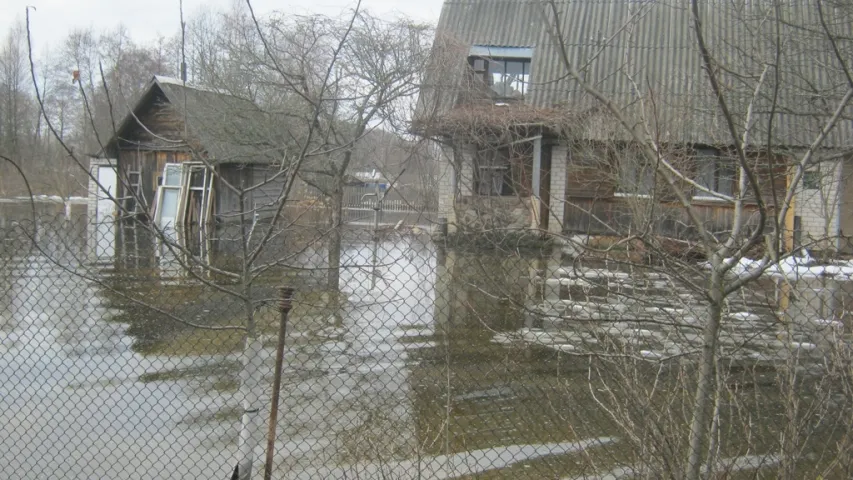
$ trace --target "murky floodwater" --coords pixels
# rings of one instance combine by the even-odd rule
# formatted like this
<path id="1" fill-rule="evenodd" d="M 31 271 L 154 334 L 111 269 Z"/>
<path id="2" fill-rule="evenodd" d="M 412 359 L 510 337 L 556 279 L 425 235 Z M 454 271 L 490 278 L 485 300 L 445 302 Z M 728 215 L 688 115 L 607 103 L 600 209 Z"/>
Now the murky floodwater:
<path id="1" fill-rule="evenodd" d="M 637 453 L 618 448 L 625 431 L 607 408 L 608 395 L 631 399 L 630 385 L 607 360 L 592 362 L 586 353 L 615 346 L 648 361 L 630 373 L 657 372 L 663 390 L 684 388 L 680 374 L 660 377 L 657 358 L 687 355 L 698 339 L 690 328 L 672 327 L 664 320 L 696 314 L 692 297 L 650 274 L 641 282 L 599 267 L 582 272 L 566 270 L 560 253 L 530 256 L 439 250 L 422 236 L 394 235 L 379 242 L 352 240 L 344 247 L 340 298 L 323 290 L 323 250 L 305 249 L 292 257 L 302 268 L 263 277 L 255 295 L 274 298 L 275 287 L 285 282 L 299 289 L 289 324 L 276 455 L 276 478 L 443 478 L 491 476 L 510 478 L 571 478 L 610 469 L 624 474 Z M 29 248 L 20 236 L 10 235 L 12 218 L 25 219 L 26 211 L 6 212 L 0 260 L 0 422 L 4 431 L 1 473 L 6 478 L 230 478 L 239 426 L 239 375 L 242 341 L 240 332 L 200 330 L 175 322 L 169 315 L 198 324 L 217 326 L 240 324 L 243 306 L 231 297 L 165 263 L 166 255 L 154 256 L 157 247 L 137 232 L 106 223 L 90 228 L 81 221 L 46 223 L 31 231 L 39 248 Z M 803 328 L 795 339 L 783 340 L 767 315 L 774 311 L 763 298 L 745 298 L 730 311 L 728 321 L 738 322 L 728 359 L 733 372 L 746 360 L 780 362 L 791 340 L 811 355 L 820 350 L 820 337 Z M 724 456 L 738 457 L 745 471 L 758 471 L 762 461 L 775 466 L 773 408 L 775 372 L 752 369 L 734 380 L 740 389 L 751 388 L 754 404 L 746 407 L 755 417 L 758 452 L 731 443 Z M 805 283 L 789 294 L 797 299 L 789 309 L 799 325 L 820 318 L 823 331 L 846 318 L 846 286 Z M 277 315 L 271 303 L 257 310 L 258 323 L 267 340 L 266 363 L 271 377 Z M 828 293 L 832 302 L 807 300 Z"/>

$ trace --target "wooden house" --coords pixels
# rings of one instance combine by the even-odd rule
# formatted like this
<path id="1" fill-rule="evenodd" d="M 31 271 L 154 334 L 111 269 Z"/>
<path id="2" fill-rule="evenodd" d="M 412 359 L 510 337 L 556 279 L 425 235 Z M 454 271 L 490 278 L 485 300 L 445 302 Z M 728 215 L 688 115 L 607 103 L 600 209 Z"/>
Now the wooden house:
<path id="1" fill-rule="evenodd" d="M 645 133 L 689 181 L 680 186 L 710 232 L 724 232 L 732 226 L 733 196 L 744 196 L 749 210 L 756 211 L 755 195 L 750 191 L 738 192 L 733 141 L 703 69 L 691 11 L 679 2 L 620 0 L 557 0 L 553 3 L 522 0 L 452 0 L 444 3 L 436 34 L 433 58 L 418 104 L 418 129 L 446 146 L 439 162 L 439 215 L 447 218 L 452 228 L 473 226 L 477 229 L 538 229 L 558 233 L 627 234 L 648 223 L 664 236 L 689 237 L 694 234 L 684 208 L 644 158 L 602 102 L 567 74 L 566 61 L 575 66 L 591 86 L 621 109 L 621 114 Z M 739 128 L 752 121 L 746 154 L 756 173 L 758 188 L 772 218 L 777 194 L 787 189 L 792 162 L 822 136 L 795 202 L 795 221 L 804 237 L 840 238 L 844 226 L 853 225 L 853 213 L 841 206 L 850 189 L 841 172 L 850 170 L 848 152 L 853 144 L 853 123 L 844 119 L 823 136 L 821 131 L 849 87 L 810 3 L 787 2 L 779 14 L 769 2 L 711 0 L 701 4 L 701 16 L 712 55 L 739 72 L 723 78 L 728 106 Z M 779 52 L 778 88 L 762 74 L 772 62 L 764 61 L 777 33 L 766 20 L 778 14 L 797 21 L 782 21 L 778 35 L 786 44 Z M 849 23 L 835 25 L 846 33 L 835 40 L 842 52 L 852 52 L 853 27 Z M 853 117 L 850 105 L 842 110 L 844 118 Z"/>
<path id="2" fill-rule="evenodd" d="M 117 168 L 118 186 L 117 197 L 120 201 L 120 215 L 135 216 L 152 221 L 162 226 L 183 226 L 189 229 L 203 228 L 208 224 L 238 221 L 241 214 L 251 219 L 262 214 L 267 206 L 275 202 L 283 184 L 282 161 L 284 157 L 281 126 L 274 118 L 251 101 L 221 91 L 190 85 L 178 79 L 154 76 L 141 96 L 107 142 L 102 155 L 113 160 Z M 241 190 L 244 201 L 240 205 Z"/>

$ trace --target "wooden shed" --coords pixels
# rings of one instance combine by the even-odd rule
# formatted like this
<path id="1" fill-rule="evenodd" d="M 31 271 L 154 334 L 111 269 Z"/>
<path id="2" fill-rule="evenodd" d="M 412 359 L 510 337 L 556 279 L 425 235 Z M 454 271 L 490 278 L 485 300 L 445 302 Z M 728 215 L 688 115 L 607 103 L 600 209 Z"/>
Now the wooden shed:
<path id="1" fill-rule="evenodd" d="M 105 146 L 102 156 L 115 159 L 119 177 L 117 196 L 121 203 L 122 216 L 133 216 L 163 225 L 183 226 L 191 229 L 213 223 L 225 223 L 239 220 L 240 214 L 254 218 L 263 214 L 266 207 L 276 201 L 284 180 L 282 161 L 284 154 L 281 130 L 272 116 L 250 101 L 222 91 L 190 85 L 178 79 L 154 76 L 146 89 Z M 242 189 L 244 201 L 242 208 L 239 200 Z"/>

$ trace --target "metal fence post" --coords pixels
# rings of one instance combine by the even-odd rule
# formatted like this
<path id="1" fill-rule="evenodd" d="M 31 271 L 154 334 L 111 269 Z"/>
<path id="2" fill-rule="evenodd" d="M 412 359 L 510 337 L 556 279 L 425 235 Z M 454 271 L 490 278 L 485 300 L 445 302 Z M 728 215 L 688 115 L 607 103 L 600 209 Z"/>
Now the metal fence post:
<path id="1" fill-rule="evenodd" d="M 291 308 L 294 289 L 290 287 L 281 287 L 279 290 L 280 329 L 279 330 L 274 377 L 271 404 L 271 409 L 269 422 L 268 439 L 264 476 L 264 480 L 271 480 L 274 451 L 274 446 L 276 434 L 278 411 L 283 363 L 283 359 L 286 335 L 286 327 L 288 315 Z"/>

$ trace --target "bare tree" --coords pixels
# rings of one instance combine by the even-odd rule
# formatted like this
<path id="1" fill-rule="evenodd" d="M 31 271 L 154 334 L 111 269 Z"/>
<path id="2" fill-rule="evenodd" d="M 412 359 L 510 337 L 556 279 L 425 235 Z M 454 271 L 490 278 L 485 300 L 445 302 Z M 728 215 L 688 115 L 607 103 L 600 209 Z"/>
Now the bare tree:
<path id="1" fill-rule="evenodd" d="M 765 330 L 785 324 L 777 370 L 786 423 L 778 438 L 780 478 L 795 478 L 801 474 L 802 443 L 812 441 L 801 429 L 804 416 L 827 408 L 826 396 L 803 399 L 808 387 L 823 392 L 844 390 L 842 350 L 831 344 L 822 357 L 839 376 L 814 379 L 798 373 L 807 362 L 797 332 L 803 319 L 777 303 L 791 293 L 761 294 L 766 275 L 791 267 L 794 209 L 805 173 L 817 165 L 831 165 L 821 187 L 826 193 L 839 190 L 838 160 L 849 155 L 847 120 L 853 95 L 843 6 L 819 1 L 795 5 L 785 2 L 642 2 L 614 5 L 607 28 L 590 39 L 580 38 L 573 3 L 549 0 L 530 7 L 548 31 L 537 44 L 537 62 L 558 61 L 559 69 L 538 67 L 548 78 L 532 78 L 533 96 L 556 96 L 560 104 L 542 106 L 496 99 L 466 62 L 470 46 L 460 39 L 438 39 L 434 60 L 438 79 L 452 79 L 448 87 L 429 85 L 422 129 L 446 145 L 451 170 L 456 227 L 506 242 L 507 231 L 524 231 L 531 220 L 536 223 L 543 192 L 524 180 L 532 139 L 548 137 L 555 142 L 550 163 L 566 162 L 568 191 L 563 198 L 550 191 L 550 205 L 570 213 L 549 217 L 551 233 L 573 250 L 575 268 L 556 268 L 559 284 L 573 287 L 602 288 L 633 306 L 594 305 L 573 298 L 566 313 L 541 308 L 536 315 L 575 319 L 582 326 L 574 333 L 579 355 L 590 357 L 590 395 L 633 446 L 632 470 L 643 476 L 698 479 L 723 469 L 723 452 L 737 451 L 738 435 L 756 435 L 747 424 L 729 423 L 757 406 L 732 389 L 742 356 L 754 339 L 739 335 L 735 323 L 745 304 L 763 305 L 769 320 Z M 667 73 L 652 70 L 651 57 L 637 54 L 658 41 L 650 27 L 676 24 L 668 41 L 686 49 L 659 54 L 685 70 Z M 652 300 L 658 294 L 636 295 L 639 285 L 626 289 L 620 276 L 639 282 L 660 283 L 685 294 L 663 308 Z M 471 206 L 491 202 L 505 211 L 510 202 L 497 196 L 516 197 L 519 222 Z M 822 250 L 835 244 L 838 229 L 829 228 L 817 233 L 805 246 Z M 793 134 L 779 118 L 812 117 L 815 122 Z M 828 194 L 824 219 L 832 224 L 839 216 L 837 194 Z M 507 156 L 493 182 L 484 159 Z M 599 262 L 620 272 L 586 271 Z M 642 338 L 656 338 L 670 347 L 658 350 Z M 629 339 L 610 336 L 621 329 Z M 846 421 L 841 410 L 832 410 L 840 421 Z M 725 402 L 744 402 L 729 410 Z"/>
<path id="2" fill-rule="evenodd" d="M 417 87 L 419 57 L 426 53 L 429 29 L 406 21 L 382 22 L 361 11 L 360 6 L 342 20 L 319 17 L 290 19 L 278 13 L 268 18 L 256 17 L 249 1 L 246 8 L 214 20 L 203 18 L 191 23 L 211 28 L 193 31 L 185 48 L 169 47 L 170 55 L 182 52 L 180 62 L 188 64 L 189 75 L 205 82 L 198 86 L 171 79 L 162 85 L 172 94 L 170 107 L 157 115 L 170 129 L 155 134 L 132 109 L 150 74 L 140 72 L 164 67 L 164 61 L 151 50 L 134 45 L 121 30 L 96 42 L 90 31 L 72 37 L 68 44 L 76 72 L 75 95 L 83 113 L 82 122 L 66 129 L 64 114 L 52 111 L 50 99 L 30 54 L 30 72 L 44 126 L 63 153 L 98 191 L 117 205 L 119 217 L 156 237 L 163 259 L 171 258 L 190 279 L 240 303 L 242 310 L 239 321 L 212 325 L 184 318 L 180 314 L 102 281 L 82 261 L 73 273 L 94 282 L 126 301 L 191 328 L 244 333 L 240 391 L 242 410 L 237 462 L 239 478 L 250 478 L 264 418 L 263 391 L 265 384 L 263 322 L 271 301 L 269 289 L 259 284 L 264 277 L 291 267 L 292 260 L 306 248 L 331 237 L 329 274 L 337 290 L 340 261 L 340 195 L 354 149 L 365 134 L 393 120 L 401 122 Z M 186 240 L 199 232 L 162 224 L 135 206 L 152 202 L 140 196 L 126 170 L 119 166 L 120 193 L 110 191 L 90 173 L 85 153 L 116 154 L 121 165 L 127 152 L 107 140 L 116 138 L 122 118 L 147 134 L 153 147 L 163 145 L 207 169 L 218 189 L 217 196 L 234 200 L 235 209 L 216 215 L 224 223 L 217 235 L 237 251 L 236 262 L 218 264 Z M 332 179 L 337 202 L 337 220 L 319 239 L 278 248 L 294 223 L 286 208 L 297 177 L 310 166 Z M 222 164 L 252 165 L 256 175 L 243 175 L 247 169 L 222 169 Z M 203 246 L 216 226 L 200 224 Z"/>

